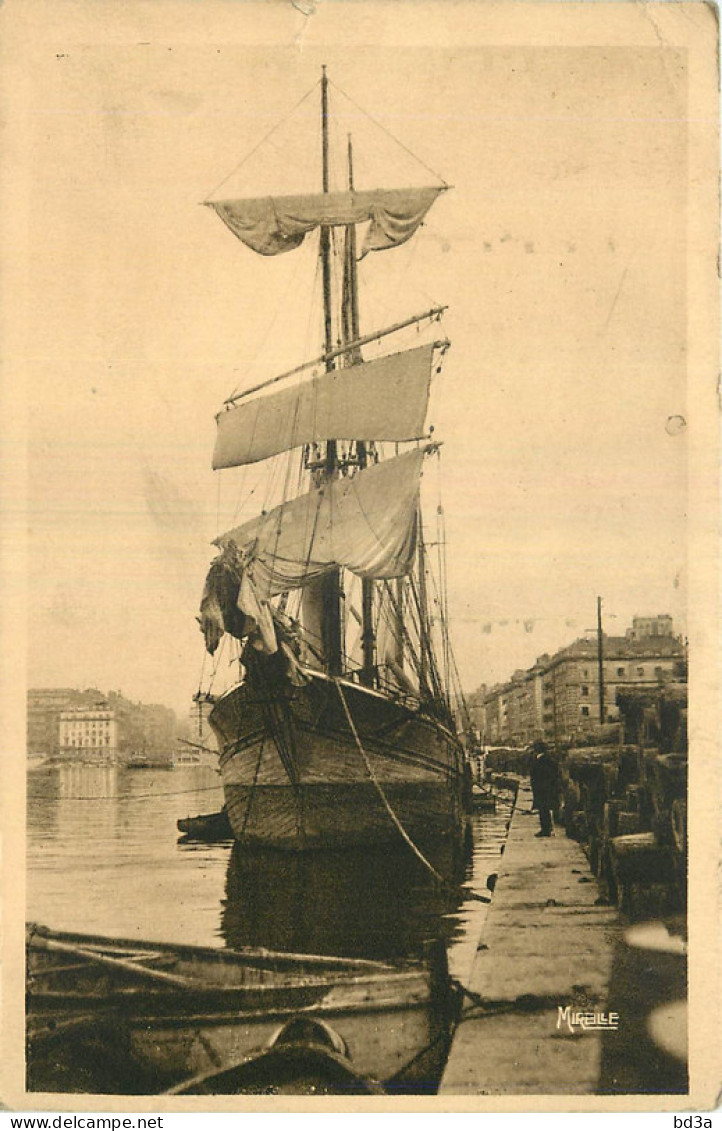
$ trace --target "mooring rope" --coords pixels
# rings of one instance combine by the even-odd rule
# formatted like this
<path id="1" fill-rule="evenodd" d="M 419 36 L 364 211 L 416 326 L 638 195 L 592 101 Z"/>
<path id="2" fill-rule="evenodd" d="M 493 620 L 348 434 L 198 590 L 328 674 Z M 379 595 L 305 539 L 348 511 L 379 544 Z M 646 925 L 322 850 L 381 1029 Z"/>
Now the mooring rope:
<path id="1" fill-rule="evenodd" d="M 135 795 L 126 793 L 91 795 L 62 795 L 52 798 L 38 798 L 38 800 L 67 801 L 100 801 L 104 800 L 123 801 L 154 800 L 160 797 L 171 797 L 208 792 L 216 792 L 222 789 L 221 781 L 211 786 L 183 790 L 169 791 L 160 791 L 144 794 Z"/>
<path id="2" fill-rule="evenodd" d="M 443 887 L 452 890 L 462 891 L 466 897 L 473 898 L 486 903 L 491 902 L 490 898 L 464 889 L 459 885 L 451 883 L 435 868 L 409 836 L 390 803 L 377 777 L 364 748 L 352 717 L 340 682 L 337 677 L 332 677 L 338 691 L 348 723 L 367 772 L 393 824 L 407 845 L 424 866 Z"/>
<path id="3" fill-rule="evenodd" d="M 453 993 L 457 994 L 460 1001 L 467 997 L 473 1004 L 462 1011 L 451 1026 L 451 1033 L 445 1029 L 437 1035 L 385 1082 L 392 1085 L 401 1083 L 418 1061 L 443 1042 L 449 1041 L 453 1032 L 466 1021 L 477 1019 L 482 1015 L 492 1016 L 507 1014 L 542 1012 L 555 1009 L 558 1005 L 559 996 L 539 995 L 522 995 L 515 999 L 486 999 L 452 976 L 449 980 L 449 986 Z"/>
<path id="4" fill-rule="evenodd" d="M 348 707 L 341 683 L 337 677 L 333 677 L 333 681 L 337 687 L 347 720 L 367 772 L 392 822 L 404 840 L 417 857 L 433 876 L 443 885 L 447 884 L 445 878 L 437 871 L 411 839 L 404 828 L 388 800 L 369 760 Z"/>

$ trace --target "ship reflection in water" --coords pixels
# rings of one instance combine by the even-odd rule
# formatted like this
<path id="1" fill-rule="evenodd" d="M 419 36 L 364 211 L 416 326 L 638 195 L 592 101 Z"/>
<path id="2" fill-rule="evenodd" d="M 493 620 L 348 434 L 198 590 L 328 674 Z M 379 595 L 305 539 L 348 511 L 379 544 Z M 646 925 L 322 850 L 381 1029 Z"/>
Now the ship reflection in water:
<path id="1" fill-rule="evenodd" d="M 209 767 L 181 767 L 172 773 L 78 765 L 47 766 L 28 775 L 27 816 L 28 842 L 28 917 L 56 929 L 201 945 L 252 946 L 353 957 L 388 958 L 417 955 L 427 940 L 440 937 L 449 945 L 451 965 L 468 916 L 484 909 L 456 885 L 468 883 L 474 870 L 475 883 L 483 887 L 486 875 L 496 870 L 509 810 L 476 818 L 473 863 L 468 849 L 454 852 L 448 843 L 429 855 L 431 864 L 443 875 L 449 886 L 439 884 L 403 842 L 397 850 L 290 853 L 245 848 L 233 843 L 179 843 L 175 825 L 178 817 L 210 810 L 223 802 L 218 776 Z"/>
<path id="2" fill-rule="evenodd" d="M 404 843 L 396 850 L 365 850 L 287 854 L 270 851 L 249 851 L 236 843 L 231 852 L 220 925 L 227 947 L 262 946 L 277 950 L 380 959 L 404 957 L 417 953 L 425 941 L 438 937 L 449 943 L 456 934 L 456 914 L 464 898 L 457 885 L 463 884 L 471 854 L 445 845 L 429 860 L 450 886 L 440 884 Z"/>

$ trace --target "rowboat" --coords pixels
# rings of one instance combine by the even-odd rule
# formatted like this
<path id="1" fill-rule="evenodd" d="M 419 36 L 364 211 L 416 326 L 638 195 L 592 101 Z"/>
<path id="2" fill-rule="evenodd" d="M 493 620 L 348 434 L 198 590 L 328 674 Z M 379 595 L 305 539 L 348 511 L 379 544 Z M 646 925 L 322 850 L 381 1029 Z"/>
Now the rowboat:
<path id="1" fill-rule="evenodd" d="M 391 1092 L 434 1093 L 445 1062 L 458 1008 L 458 995 L 449 978 L 444 944 L 432 943 L 422 958 L 392 963 L 270 951 L 259 947 L 233 950 L 138 941 L 55 931 L 29 924 L 26 939 L 28 987 L 27 1005 L 28 1091 L 99 1092 L 154 1095 L 235 1068 L 225 1079 L 221 1075 L 211 1089 L 258 1090 L 249 1069 L 239 1070 L 250 1057 L 277 1047 L 265 1060 L 264 1070 L 290 1063 L 288 1047 L 281 1055 L 276 1038 L 283 1025 L 299 1018 L 326 1024 L 337 1034 L 346 1053 L 326 1048 L 325 1062 L 340 1059 L 325 1086 L 328 1091 L 342 1086 L 343 1069 Z M 317 1069 L 324 1057 L 310 1052 Z M 293 1042 L 299 1046 L 297 1026 Z"/>

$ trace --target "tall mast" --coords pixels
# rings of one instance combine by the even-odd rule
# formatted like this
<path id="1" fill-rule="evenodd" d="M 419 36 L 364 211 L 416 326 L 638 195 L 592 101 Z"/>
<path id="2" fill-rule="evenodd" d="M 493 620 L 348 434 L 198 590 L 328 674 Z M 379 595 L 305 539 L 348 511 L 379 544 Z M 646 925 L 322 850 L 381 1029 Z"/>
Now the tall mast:
<path id="1" fill-rule="evenodd" d="M 336 569 L 323 578 L 322 586 L 324 652 L 329 673 L 339 675 L 342 671 L 342 632 L 340 570 Z M 327 355 L 332 353 L 334 344 L 333 339 L 331 297 L 331 256 L 330 229 L 328 225 L 320 225 L 320 250 L 322 266 L 325 351 Z M 328 79 L 323 65 L 321 83 L 322 168 L 322 190 L 325 195 L 329 190 Z M 336 440 L 330 439 L 326 442 L 325 465 L 325 478 L 330 479 L 336 477 L 338 465 Z M 333 359 L 327 357 L 326 364 L 327 372 L 334 368 Z"/>
<path id="2" fill-rule="evenodd" d="M 420 505 L 417 516 L 418 562 L 419 584 L 419 628 L 420 668 L 419 672 L 420 694 L 422 698 L 428 694 L 428 663 L 430 647 L 428 617 L 428 603 L 426 581 L 426 560 L 421 509 Z"/>
<path id="3" fill-rule="evenodd" d="M 344 300 L 344 335 L 347 342 L 356 342 L 360 339 L 358 293 L 358 281 L 356 251 L 356 230 L 354 224 L 349 224 L 345 231 Z M 363 660 L 360 675 L 361 684 L 373 686 L 375 678 L 375 633 L 373 619 L 374 584 L 372 580 L 362 578 L 362 632 L 361 639 Z M 352 139 L 349 134 L 347 148 L 348 170 L 348 189 L 352 192 L 354 188 Z M 356 451 L 359 468 L 367 467 L 368 452 L 365 440 L 356 440 Z M 347 354 L 348 364 L 361 360 L 360 348 L 356 347 Z"/>
<path id="4" fill-rule="evenodd" d="M 334 347 L 332 324 L 331 299 L 331 265 L 330 228 L 326 225 L 320 225 L 320 251 L 322 266 L 325 354 L 330 354 Z M 325 195 L 329 193 L 329 142 L 328 119 L 328 83 L 325 64 L 322 68 L 321 91 L 322 146 L 322 190 Z M 328 449 L 332 446 L 335 450 L 335 441 L 327 441 L 327 466 L 328 464 Z M 326 371 L 333 369 L 332 360 L 326 359 Z"/>
<path id="5" fill-rule="evenodd" d="M 346 226 L 346 246 L 345 279 L 348 298 L 347 341 L 356 342 L 360 339 L 358 293 L 358 284 L 356 250 L 356 229 L 354 223 Z M 348 182 L 348 188 L 351 193 L 354 189 L 353 160 L 353 147 L 350 133 L 347 140 Z M 353 352 L 353 357 L 348 360 L 360 360 L 360 349 L 356 348 Z"/>

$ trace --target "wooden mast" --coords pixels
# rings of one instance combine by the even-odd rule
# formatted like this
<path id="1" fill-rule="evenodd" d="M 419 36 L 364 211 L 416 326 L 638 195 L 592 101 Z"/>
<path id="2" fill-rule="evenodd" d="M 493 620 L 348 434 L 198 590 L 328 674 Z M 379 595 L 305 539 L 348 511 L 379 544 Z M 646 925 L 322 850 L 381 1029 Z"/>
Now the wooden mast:
<path id="1" fill-rule="evenodd" d="M 358 341 L 360 337 L 356 245 L 356 229 L 354 223 L 346 226 L 344 290 L 344 330 L 346 339 L 350 344 Z M 375 635 L 373 615 L 374 582 L 369 579 L 362 579 L 362 634 L 361 639 L 363 660 L 360 675 L 361 684 L 373 686 L 375 679 Z M 358 439 L 355 444 L 359 468 L 363 469 L 368 464 L 368 448 L 365 440 Z M 351 135 L 348 135 L 347 155 L 348 159 L 348 188 L 352 193 L 354 188 L 353 165 L 353 149 Z M 350 364 L 362 360 L 359 346 L 350 348 L 347 358 Z"/>
<path id="2" fill-rule="evenodd" d="M 426 560 L 421 509 L 419 504 L 417 515 L 417 523 L 419 590 L 419 628 L 420 668 L 419 673 L 420 695 L 422 699 L 429 695 L 428 677 L 430 647 L 428 617 L 428 604 L 426 580 Z"/>
<path id="3" fill-rule="evenodd" d="M 322 580 L 323 632 L 324 651 L 327 668 L 330 674 L 341 675 L 343 665 L 340 570 L 336 568 Z M 327 356 L 326 365 L 327 372 L 334 368 L 333 361 L 328 355 L 332 353 L 334 344 L 333 339 L 331 293 L 331 260 L 330 229 L 328 225 L 320 225 L 320 251 L 322 266 L 325 352 Z M 329 191 L 328 81 L 325 64 L 322 68 L 321 89 L 322 158 L 322 191 L 326 195 Z M 338 468 L 336 439 L 328 439 L 326 443 L 324 477 L 329 480 L 336 477 Z"/>

